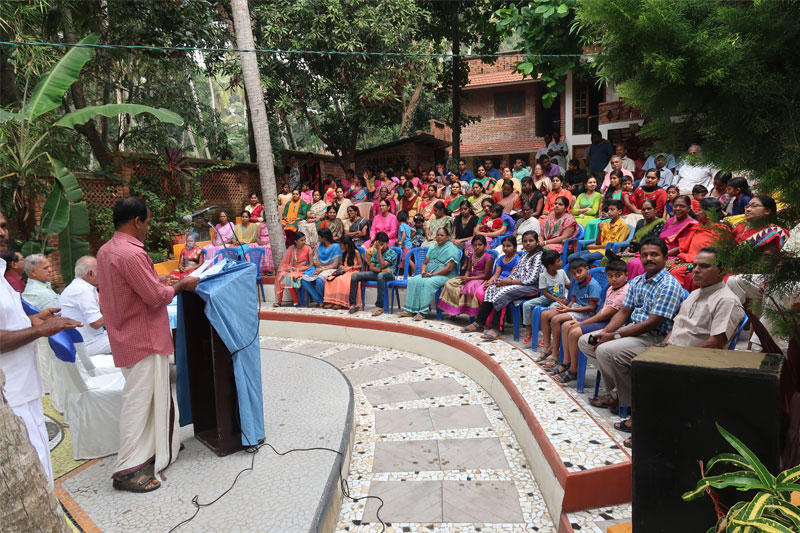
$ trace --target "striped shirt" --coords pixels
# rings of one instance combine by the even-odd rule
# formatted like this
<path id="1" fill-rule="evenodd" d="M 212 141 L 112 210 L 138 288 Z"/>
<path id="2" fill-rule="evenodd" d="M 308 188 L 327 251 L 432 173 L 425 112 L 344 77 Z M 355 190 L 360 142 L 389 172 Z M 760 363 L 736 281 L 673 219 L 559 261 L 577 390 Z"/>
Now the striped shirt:
<path id="1" fill-rule="evenodd" d="M 673 319 L 677 313 L 684 299 L 684 290 L 675 278 L 665 268 L 649 279 L 646 274 L 639 275 L 631 281 L 626 295 L 622 305 L 632 309 L 631 323 L 638 323 L 647 320 L 650 315 L 654 314 L 665 318 L 658 329 L 659 333 L 666 334 L 672 329 Z"/>

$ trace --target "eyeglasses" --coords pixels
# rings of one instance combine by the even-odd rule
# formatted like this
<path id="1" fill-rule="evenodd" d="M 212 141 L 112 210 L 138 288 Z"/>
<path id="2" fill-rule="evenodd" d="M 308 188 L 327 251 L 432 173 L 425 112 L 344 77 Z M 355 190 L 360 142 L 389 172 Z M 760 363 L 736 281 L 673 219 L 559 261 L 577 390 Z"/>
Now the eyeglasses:
<path id="1" fill-rule="evenodd" d="M 754 209 L 760 207 L 764 207 L 763 204 L 758 204 L 748 203 L 745 208 L 749 208 Z"/>

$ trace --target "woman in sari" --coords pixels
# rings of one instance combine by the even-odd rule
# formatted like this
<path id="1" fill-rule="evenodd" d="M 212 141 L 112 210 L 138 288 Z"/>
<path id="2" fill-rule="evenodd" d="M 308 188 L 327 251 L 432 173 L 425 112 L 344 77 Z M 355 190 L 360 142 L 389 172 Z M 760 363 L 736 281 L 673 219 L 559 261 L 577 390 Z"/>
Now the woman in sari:
<path id="1" fill-rule="evenodd" d="M 513 211 L 519 211 L 522 204 L 520 195 L 514 191 L 512 182 L 504 181 L 499 191 L 495 191 L 491 199 L 497 204 L 502 206 L 504 213 L 511 215 Z"/>
<path id="2" fill-rule="evenodd" d="M 700 201 L 699 209 L 696 214 L 697 224 L 690 226 L 687 237 L 679 242 L 679 251 L 677 255 L 667 261 L 666 267 L 675 278 L 679 281 L 683 288 L 691 292 L 696 288 L 689 267 L 693 262 L 696 255 L 705 247 L 713 246 L 722 234 L 730 232 L 731 228 L 726 223 L 714 223 L 713 217 L 717 220 L 721 220 L 723 213 L 721 203 L 715 198 L 708 197 Z M 708 214 L 713 213 L 711 218 Z"/>
<path id="3" fill-rule="evenodd" d="M 298 231 L 305 235 L 307 244 L 313 245 L 318 242 L 317 230 L 319 225 L 324 217 L 328 207 L 322 199 L 319 191 L 314 191 L 312 198 L 313 202 L 307 212 L 305 220 L 298 222 Z"/>
<path id="4" fill-rule="evenodd" d="M 673 203 L 673 216 L 666 221 L 659 235 L 666 243 L 668 251 L 668 260 L 675 257 L 680 251 L 681 240 L 688 238 L 690 227 L 699 222 L 697 220 L 689 216 L 690 211 L 691 199 L 685 195 L 681 195 L 676 198 Z M 645 272 L 639 257 L 636 257 L 627 262 L 629 280 Z"/>
<path id="5" fill-rule="evenodd" d="M 227 246 L 223 245 L 232 245 L 235 241 L 234 228 L 234 224 L 230 222 L 228 215 L 226 211 L 220 211 L 218 217 L 218 222 L 215 227 L 215 231 L 211 243 L 203 248 L 207 260 L 213 260 L 215 254 Z"/>
<path id="6" fill-rule="evenodd" d="M 575 236 L 578 229 L 578 225 L 574 217 L 568 213 L 569 204 L 569 200 L 563 196 L 556 199 L 553 205 L 553 209 L 542 225 L 542 233 L 539 237 L 539 244 L 544 248 L 561 253 L 563 250 L 563 244 L 566 240 Z"/>
<path id="7" fill-rule="evenodd" d="M 252 192 L 249 197 L 249 204 L 244 208 L 249 212 L 250 216 L 252 222 L 259 223 L 263 221 L 263 205 L 259 203 L 257 194 L 254 192 Z"/>
<path id="8" fill-rule="evenodd" d="M 532 178 L 534 188 L 540 191 L 543 195 L 547 195 L 552 189 L 552 182 L 550 177 L 546 176 L 544 172 L 543 168 L 541 164 L 537 163 L 538 164 L 534 165 Z"/>
<path id="9" fill-rule="evenodd" d="M 452 242 L 458 247 L 463 250 L 468 242 L 470 242 L 472 238 L 475 234 L 475 230 L 479 221 L 472 211 L 472 205 L 468 202 L 462 202 L 458 214 L 454 220 L 454 232 L 452 238 Z"/>
<path id="10" fill-rule="evenodd" d="M 337 216 L 344 224 L 346 230 L 349 226 L 349 218 L 346 210 L 352 205 L 352 201 L 345 197 L 343 186 L 337 186 L 335 190 L 335 200 L 333 205 L 337 205 Z"/>
<path id="11" fill-rule="evenodd" d="M 420 201 L 419 208 L 419 212 L 425 217 L 426 221 L 430 219 L 434 211 L 434 205 L 440 201 L 436 197 L 436 186 L 426 186 L 425 191 L 425 197 Z"/>
<path id="12" fill-rule="evenodd" d="M 399 222 L 396 216 L 390 210 L 389 199 L 384 199 L 379 202 L 380 212 L 373 218 L 370 230 L 370 241 L 363 246 L 369 247 L 371 242 L 379 232 L 385 232 L 389 239 L 389 246 L 394 246 L 398 238 Z"/>
<path id="13" fill-rule="evenodd" d="M 349 309 L 349 303 L 350 283 L 353 274 L 360 271 L 362 267 L 361 255 L 358 251 L 354 242 L 351 238 L 345 235 L 340 241 L 339 245 L 342 249 L 341 263 L 335 272 L 325 278 L 324 285 L 324 296 L 325 308 L 330 309 L 334 308 L 341 309 Z M 357 291 L 357 300 L 356 305 L 360 306 L 360 291 Z"/>
<path id="14" fill-rule="evenodd" d="M 266 223 L 257 224 L 259 230 L 256 243 L 250 244 L 248 250 L 251 250 L 255 248 L 259 248 L 264 250 L 262 266 L 262 272 L 271 274 L 275 269 L 274 262 L 272 257 L 269 234 L 269 230 Z"/>
<path id="15" fill-rule="evenodd" d="M 597 187 L 597 179 L 590 175 L 585 184 L 585 191 L 579 195 L 573 205 L 572 212 L 578 224 L 585 227 L 588 222 L 597 219 L 603 199 L 602 195 L 596 191 Z"/>
<path id="16" fill-rule="evenodd" d="M 292 200 L 284 206 L 283 216 L 281 221 L 287 238 L 287 242 L 291 242 L 300 222 L 305 219 L 310 206 L 300 198 L 300 190 L 296 189 L 292 193 Z"/>
<path id="17" fill-rule="evenodd" d="M 304 272 L 301 278 L 301 283 L 303 287 L 308 293 L 309 297 L 314 301 L 310 304 L 312 307 L 322 305 L 323 301 L 325 279 L 336 271 L 341 264 L 342 250 L 339 245 L 334 241 L 333 236 L 328 228 L 321 228 L 318 233 L 320 241 L 315 248 L 311 260 L 311 267 Z"/>
<path id="18" fill-rule="evenodd" d="M 362 246 L 364 243 L 369 241 L 370 220 L 360 216 L 359 209 L 354 205 L 350 205 L 347 209 L 348 220 L 346 222 L 348 227 L 344 232 L 342 238 L 349 237 L 355 244 L 355 246 Z"/>
<path id="19" fill-rule="evenodd" d="M 243 210 L 241 214 L 241 223 L 234 226 L 234 233 L 237 238 L 239 243 L 246 245 L 258 242 L 259 227 L 258 224 L 251 222 L 250 214 L 247 210 Z"/>
<path id="20" fill-rule="evenodd" d="M 337 216 L 337 208 L 332 205 L 327 207 L 327 213 L 320 226 L 320 230 L 327 229 L 331 232 L 333 240 L 337 241 L 344 235 L 344 226 L 342 221 Z"/>
<path id="21" fill-rule="evenodd" d="M 483 335 L 486 340 L 495 340 L 500 338 L 499 328 L 502 312 L 508 304 L 525 297 L 538 292 L 539 277 L 543 269 L 541 261 L 542 249 L 538 244 L 540 240 L 535 231 L 527 231 L 523 236 L 523 248 L 526 253 L 519 261 L 509 276 L 496 282 L 487 288 L 484 298 L 474 322 L 460 331 L 467 333 L 471 333 L 483 331 L 485 327 L 489 328 Z M 493 317 L 491 322 L 487 322 L 491 314 Z"/>
<path id="22" fill-rule="evenodd" d="M 667 201 L 667 194 L 665 190 L 658 186 L 659 177 L 657 169 L 649 169 L 646 173 L 644 179 L 644 183 L 634 190 L 633 195 L 633 200 L 641 211 L 644 200 L 653 200 L 656 207 L 656 216 L 662 218 L 665 216 L 664 211 Z"/>
<path id="23" fill-rule="evenodd" d="M 533 189 L 533 181 L 529 176 L 522 179 L 522 192 L 520 196 L 523 207 L 526 203 L 531 205 L 532 211 L 530 216 L 538 220 L 544 209 L 544 195 L 537 189 Z"/>
<path id="24" fill-rule="evenodd" d="M 188 232 L 185 238 L 185 246 L 181 251 L 179 259 L 178 269 L 169 274 L 179 280 L 192 272 L 201 265 L 202 265 L 205 259 L 203 249 L 196 246 L 198 234 L 194 232 Z"/>
<path id="25" fill-rule="evenodd" d="M 444 203 L 450 213 L 454 213 L 459 210 L 459 208 L 467 197 L 466 195 L 462 194 L 461 184 L 458 180 L 450 186 L 450 195 L 445 196 L 443 200 Z"/>
<path id="26" fill-rule="evenodd" d="M 485 214 L 483 210 L 482 203 L 484 199 L 489 198 L 483 191 L 483 186 L 479 182 L 475 182 L 472 186 L 472 194 L 467 198 L 467 202 L 472 206 L 473 211 L 479 219 Z"/>
<path id="27" fill-rule="evenodd" d="M 274 307 L 280 307 L 283 297 L 283 293 L 284 289 L 288 289 L 292 300 L 295 307 L 299 305 L 299 301 L 297 290 L 301 285 L 301 277 L 311 264 L 312 249 L 306 243 L 306 239 L 303 234 L 298 232 L 296 235 L 294 244 L 288 247 L 286 252 L 278 268 L 275 278 L 275 300 Z"/>
<path id="28" fill-rule="evenodd" d="M 540 224 L 543 224 L 550 212 L 552 212 L 556 198 L 563 196 L 569 200 L 570 205 L 572 205 L 575 199 L 569 190 L 563 188 L 563 179 L 557 175 L 551 178 L 551 191 L 547 194 L 542 215 L 540 218 Z"/>
<path id="29" fill-rule="evenodd" d="M 496 180 L 486 175 L 486 171 L 484 166 L 480 165 L 477 169 L 477 174 L 475 178 L 470 184 L 471 185 L 476 182 L 480 182 L 484 188 L 484 191 L 488 194 L 493 194 L 495 191 Z"/>
<path id="30" fill-rule="evenodd" d="M 486 253 L 487 243 L 486 239 L 480 235 L 475 235 L 471 242 L 473 252 L 470 256 L 467 263 L 466 275 L 452 278 L 446 282 L 437 306 L 441 310 L 451 316 L 456 316 L 463 313 L 471 317 L 476 316 L 480 305 L 476 294 L 485 281 L 490 277 L 492 268 L 492 256 Z"/>
<path id="31" fill-rule="evenodd" d="M 500 189 L 504 183 L 508 182 L 512 183 L 513 189 L 520 195 L 522 191 L 521 179 L 514 177 L 512 169 L 510 167 L 504 166 L 501 172 L 501 179 L 496 182 L 494 189 L 495 191 Z"/>
<path id="32" fill-rule="evenodd" d="M 436 245 L 436 235 L 439 229 L 446 228 L 448 235 L 453 235 L 453 218 L 449 216 L 442 201 L 436 201 L 432 210 L 432 216 L 425 224 L 425 230 L 427 239 L 421 246 L 430 248 Z"/>
<path id="33" fill-rule="evenodd" d="M 451 278 L 458 274 L 461 252 L 450 240 L 450 235 L 446 228 L 440 228 L 436 233 L 436 246 L 429 248 L 422 266 L 421 274 L 410 277 L 408 281 L 406 297 L 400 317 L 413 317 L 417 322 L 425 319 L 432 300 L 437 290 L 442 287 Z"/>
<path id="34" fill-rule="evenodd" d="M 366 179 L 362 176 L 360 176 L 356 179 L 359 181 L 351 183 L 350 187 L 347 192 L 347 197 L 354 203 L 362 202 L 367 200 L 368 194 L 368 189 L 366 185 Z"/>
<path id="35" fill-rule="evenodd" d="M 656 201 L 649 199 L 644 199 L 640 209 L 642 213 L 643 219 L 637 222 L 633 239 L 629 246 L 628 251 L 622 255 L 626 255 L 631 256 L 639 251 L 639 243 L 645 238 L 649 236 L 658 236 L 662 230 L 665 222 L 663 218 L 658 217 L 657 206 Z"/>
<path id="36" fill-rule="evenodd" d="M 380 201 L 385 199 L 389 202 L 390 208 L 390 212 L 396 213 L 397 209 L 394 199 L 390 197 L 389 189 L 385 187 L 380 187 L 378 197 L 373 201 L 373 205 L 370 211 L 370 215 L 373 219 L 376 214 L 380 212 Z M 414 216 L 409 215 L 410 219 Z"/>
<path id="37" fill-rule="evenodd" d="M 585 230 L 583 239 L 596 239 L 600 222 L 607 222 L 609 219 L 606 212 L 604 211 L 605 201 L 610 200 L 621 200 L 623 189 L 622 183 L 623 173 L 619 170 L 614 170 L 610 172 L 609 181 L 609 186 L 604 194 L 600 209 L 600 213 L 598 217 L 588 222 L 584 226 Z"/>
<path id="38" fill-rule="evenodd" d="M 406 188 L 402 199 L 399 204 L 401 209 L 407 212 L 410 218 L 412 218 L 419 212 L 421 201 L 421 199 L 414 188 L 410 187 L 411 188 Z"/>

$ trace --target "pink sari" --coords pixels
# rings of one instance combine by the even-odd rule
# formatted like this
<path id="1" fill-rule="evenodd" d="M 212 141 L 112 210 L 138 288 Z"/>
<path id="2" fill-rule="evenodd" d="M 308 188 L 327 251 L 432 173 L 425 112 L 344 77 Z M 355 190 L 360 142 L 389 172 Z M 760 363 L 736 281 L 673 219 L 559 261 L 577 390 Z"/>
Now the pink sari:
<path id="1" fill-rule="evenodd" d="M 682 221 L 678 222 L 673 215 L 666 221 L 659 237 L 665 241 L 668 249 L 678 247 L 678 240 L 687 236 L 692 226 L 699 223 L 694 218 L 688 217 Z M 627 262 L 628 279 L 631 280 L 635 277 L 644 273 L 644 268 L 637 252 L 636 257 Z"/>

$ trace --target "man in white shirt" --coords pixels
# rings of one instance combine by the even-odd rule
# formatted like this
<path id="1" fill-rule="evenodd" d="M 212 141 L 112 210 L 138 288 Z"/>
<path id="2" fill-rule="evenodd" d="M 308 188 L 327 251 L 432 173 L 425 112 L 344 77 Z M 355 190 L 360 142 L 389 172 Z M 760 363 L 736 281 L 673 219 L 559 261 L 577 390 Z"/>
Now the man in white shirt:
<path id="1" fill-rule="evenodd" d="M 716 171 L 712 166 L 695 164 L 699 160 L 700 148 L 698 144 L 692 144 L 689 148 L 689 157 L 683 161 L 679 168 L 677 178 L 674 183 L 680 189 L 680 193 L 687 195 L 691 194 L 695 185 L 703 185 L 710 191 L 713 187 L 713 177 Z"/>
<path id="2" fill-rule="evenodd" d="M 20 294 L 12 288 L 3 275 L 6 268 L 6 262 L 0 258 L 0 365 L 6 380 L 2 393 L 14 413 L 24 421 L 29 439 L 35 449 L 52 488 L 53 476 L 49 447 L 49 441 L 40 397 L 44 396 L 44 389 L 39 370 L 35 339 L 53 335 L 63 330 L 78 327 L 81 323 L 71 319 L 56 316 L 57 308 L 44 309 L 39 314 L 28 316 L 23 309 Z M 8 238 L 7 221 L 0 211 L 0 254 L 8 249 Z"/>
<path id="3" fill-rule="evenodd" d="M 86 351 L 89 356 L 112 353 L 107 333 L 104 326 L 104 321 L 100 308 L 97 290 L 98 280 L 96 259 L 91 256 L 84 256 L 77 260 L 75 267 L 75 278 L 64 290 L 59 299 L 62 316 L 82 322 L 83 326 L 78 328 L 84 340 Z"/>
<path id="4" fill-rule="evenodd" d="M 635 161 L 627 156 L 627 151 L 626 147 L 622 144 L 617 144 L 615 147 L 615 155 L 621 159 L 622 165 L 622 169 L 626 170 L 632 173 L 636 171 L 635 165 Z M 610 173 L 613 169 L 610 160 L 609 163 L 604 169 L 606 173 Z"/>
<path id="5" fill-rule="evenodd" d="M 563 136 L 560 141 L 556 141 L 556 138 L 546 146 L 548 150 L 547 152 L 553 162 L 558 165 L 562 169 L 567 170 L 567 156 L 569 152 L 569 148 Z"/>

